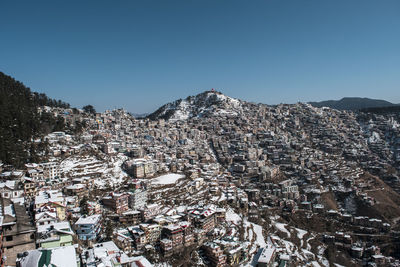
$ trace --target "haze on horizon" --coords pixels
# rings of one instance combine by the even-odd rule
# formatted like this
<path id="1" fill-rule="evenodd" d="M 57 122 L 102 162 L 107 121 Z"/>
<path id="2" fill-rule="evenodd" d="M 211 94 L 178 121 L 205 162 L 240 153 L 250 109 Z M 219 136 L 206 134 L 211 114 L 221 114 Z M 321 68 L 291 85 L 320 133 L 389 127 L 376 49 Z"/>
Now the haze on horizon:
<path id="1" fill-rule="evenodd" d="M 165 1 L 69 1 L 65 2 L 43 1 L 9 1 L 2 3 L 1 29 L 3 38 L 0 44 L 0 70 L 29 86 L 32 90 L 46 93 L 50 97 L 60 99 L 78 107 L 91 103 L 98 111 L 121 106 L 130 112 L 141 113 L 151 112 L 168 102 L 214 88 L 229 96 L 249 101 L 270 104 L 302 102 L 338 99 L 348 96 L 366 97 L 387 100 L 394 103 L 400 103 L 399 85 L 400 81 L 400 2 L 393 0 L 383 1 L 359 0 L 317 1 L 219 1 L 205 0 Z"/>

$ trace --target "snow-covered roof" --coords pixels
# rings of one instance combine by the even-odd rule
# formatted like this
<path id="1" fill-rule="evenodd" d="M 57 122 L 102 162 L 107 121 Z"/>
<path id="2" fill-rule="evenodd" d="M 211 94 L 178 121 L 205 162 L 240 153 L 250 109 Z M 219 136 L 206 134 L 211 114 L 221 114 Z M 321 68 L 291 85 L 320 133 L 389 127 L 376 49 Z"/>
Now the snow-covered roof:
<path id="1" fill-rule="evenodd" d="M 151 183 L 153 184 L 160 185 L 172 184 L 176 183 L 176 181 L 185 177 L 185 175 L 173 173 L 169 174 L 168 174 L 160 176 L 156 178 L 152 179 Z"/>
<path id="2" fill-rule="evenodd" d="M 69 190 L 74 190 L 81 189 L 87 187 L 83 184 L 76 184 L 68 186 L 65 188 Z"/>
<path id="3" fill-rule="evenodd" d="M 58 231 L 67 232 L 73 234 L 73 232 L 70 226 L 69 222 L 63 221 L 65 222 L 55 222 L 45 225 L 38 225 L 37 228 L 37 232 L 40 233 L 46 232 L 50 230 L 53 228 Z"/>
<path id="4" fill-rule="evenodd" d="M 131 267 L 151 267 L 153 266 L 146 258 L 142 256 L 137 256 L 139 257 L 133 257 Z"/>
<path id="5" fill-rule="evenodd" d="M 48 249 L 40 249 L 28 251 L 24 253 L 22 258 L 17 259 L 19 262 L 21 267 L 28 267 L 35 266 L 42 267 L 46 266 L 69 267 L 77 267 L 76 254 L 74 246 L 65 246 L 63 247 L 59 247 Z M 41 261 L 42 258 L 45 261 Z"/>
<path id="6" fill-rule="evenodd" d="M 101 215 L 97 214 L 95 215 L 93 215 L 85 217 L 83 216 L 79 218 L 75 225 L 86 224 L 97 224 L 99 221 L 101 217 Z"/>

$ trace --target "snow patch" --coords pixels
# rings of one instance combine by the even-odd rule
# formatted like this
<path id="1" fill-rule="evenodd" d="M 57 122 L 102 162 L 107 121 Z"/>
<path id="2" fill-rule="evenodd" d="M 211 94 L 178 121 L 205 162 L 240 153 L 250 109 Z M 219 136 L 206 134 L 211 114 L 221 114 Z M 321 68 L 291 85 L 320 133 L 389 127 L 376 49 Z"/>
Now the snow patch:
<path id="1" fill-rule="evenodd" d="M 286 229 L 287 224 L 281 223 L 276 222 L 275 224 L 274 222 L 274 226 L 281 232 L 286 233 L 289 238 L 291 237 L 291 236 L 290 232 Z"/>
<path id="2" fill-rule="evenodd" d="M 229 221 L 234 222 L 236 224 L 240 222 L 242 220 L 241 217 L 230 208 L 226 211 L 226 220 Z"/>
<path id="3" fill-rule="evenodd" d="M 156 178 L 152 179 L 151 184 L 160 185 L 174 184 L 175 183 L 180 179 L 184 178 L 185 176 L 186 175 L 172 173 L 170 174 L 168 174 L 160 176 Z"/>

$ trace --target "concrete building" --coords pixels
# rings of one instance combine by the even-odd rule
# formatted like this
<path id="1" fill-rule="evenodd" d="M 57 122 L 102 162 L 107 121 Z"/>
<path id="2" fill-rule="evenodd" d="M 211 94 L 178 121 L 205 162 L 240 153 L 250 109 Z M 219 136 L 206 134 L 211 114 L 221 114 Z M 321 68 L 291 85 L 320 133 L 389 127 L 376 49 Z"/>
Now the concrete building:
<path id="1" fill-rule="evenodd" d="M 129 204 L 129 195 L 124 193 L 116 193 L 112 192 L 107 196 L 102 199 L 103 205 L 108 208 L 112 210 L 118 214 L 121 214 L 129 209 L 128 202 Z"/>
<path id="2" fill-rule="evenodd" d="M 80 240 L 96 240 L 99 233 L 101 229 L 101 215 L 94 215 L 90 216 L 83 216 L 78 219 L 74 226 L 76 232 Z"/>
<path id="3" fill-rule="evenodd" d="M 146 190 L 142 190 L 138 189 L 129 195 L 129 207 L 136 210 L 139 209 L 143 208 L 146 206 L 147 202 L 147 192 Z"/>
<path id="4" fill-rule="evenodd" d="M 34 226 L 30 223 L 30 217 L 27 215 L 25 207 L 22 205 L 13 203 L 7 199 L 3 199 L 2 211 L 3 217 L 2 225 L 3 233 L 3 246 L 6 266 L 15 266 L 16 262 L 17 254 L 25 251 L 32 250 L 36 248 L 35 239 L 35 234 L 36 230 Z"/>

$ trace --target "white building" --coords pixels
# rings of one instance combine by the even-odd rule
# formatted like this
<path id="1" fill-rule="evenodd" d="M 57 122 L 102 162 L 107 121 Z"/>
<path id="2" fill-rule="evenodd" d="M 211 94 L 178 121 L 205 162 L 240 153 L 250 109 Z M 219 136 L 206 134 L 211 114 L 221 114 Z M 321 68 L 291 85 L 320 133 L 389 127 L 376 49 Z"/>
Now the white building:
<path id="1" fill-rule="evenodd" d="M 129 207 L 133 209 L 139 209 L 145 207 L 147 203 L 147 192 L 146 190 L 142 190 L 139 189 L 135 190 L 131 195 L 130 193 L 129 202 Z"/>

